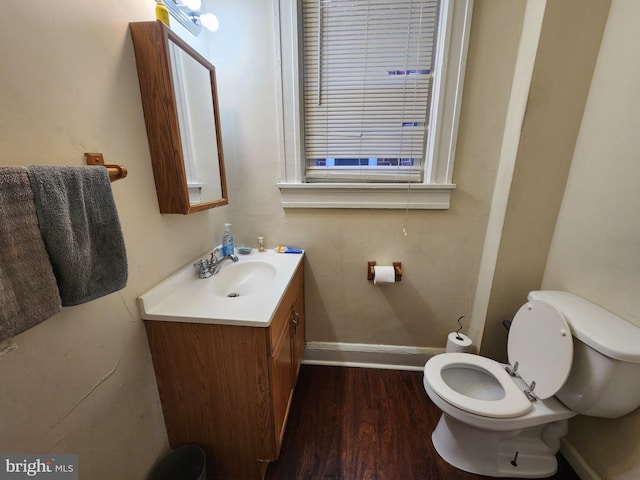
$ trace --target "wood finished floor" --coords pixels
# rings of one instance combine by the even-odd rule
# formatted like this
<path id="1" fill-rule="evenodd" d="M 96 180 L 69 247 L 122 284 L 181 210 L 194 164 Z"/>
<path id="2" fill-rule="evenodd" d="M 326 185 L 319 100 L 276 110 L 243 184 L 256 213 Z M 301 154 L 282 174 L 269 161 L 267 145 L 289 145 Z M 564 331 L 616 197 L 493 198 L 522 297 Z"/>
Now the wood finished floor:
<path id="1" fill-rule="evenodd" d="M 475 480 L 490 478 L 460 471 L 445 463 L 434 450 L 430 438 L 441 413 L 424 392 L 421 372 L 303 365 L 296 388 L 279 461 L 269 464 L 265 480 Z M 552 479 L 581 480 L 568 464 L 560 456 L 558 473 Z"/>

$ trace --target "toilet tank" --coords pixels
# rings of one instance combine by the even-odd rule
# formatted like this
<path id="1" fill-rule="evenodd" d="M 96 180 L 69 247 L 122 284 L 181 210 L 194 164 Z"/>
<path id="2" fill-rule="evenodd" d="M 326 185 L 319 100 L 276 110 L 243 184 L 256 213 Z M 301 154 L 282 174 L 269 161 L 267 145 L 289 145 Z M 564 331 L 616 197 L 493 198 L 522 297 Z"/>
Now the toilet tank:
<path id="1" fill-rule="evenodd" d="M 529 300 L 539 300 L 550 304 L 564 316 L 572 331 L 574 347 L 573 364 L 567 380 L 555 396 L 574 412 L 584 415 L 600 417 L 615 418 L 625 415 L 640 406 L 640 327 L 630 323 L 605 309 L 571 293 L 558 291 L 533 291 L 528 296 Z"/>

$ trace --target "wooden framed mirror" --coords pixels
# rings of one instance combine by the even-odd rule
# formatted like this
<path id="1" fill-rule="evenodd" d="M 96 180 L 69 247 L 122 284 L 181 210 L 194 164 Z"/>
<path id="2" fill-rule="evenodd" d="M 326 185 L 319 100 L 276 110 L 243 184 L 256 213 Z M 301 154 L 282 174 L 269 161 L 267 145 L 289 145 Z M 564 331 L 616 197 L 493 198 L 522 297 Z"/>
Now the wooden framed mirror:
<path id="1" fill-rule="evenodd" d="M 215 67 L 160 21 L 131 23 L 130 27 L 134 48 L 146 127 L 160 212 L 187 214 L 228 204 L 215 73 Z"/>

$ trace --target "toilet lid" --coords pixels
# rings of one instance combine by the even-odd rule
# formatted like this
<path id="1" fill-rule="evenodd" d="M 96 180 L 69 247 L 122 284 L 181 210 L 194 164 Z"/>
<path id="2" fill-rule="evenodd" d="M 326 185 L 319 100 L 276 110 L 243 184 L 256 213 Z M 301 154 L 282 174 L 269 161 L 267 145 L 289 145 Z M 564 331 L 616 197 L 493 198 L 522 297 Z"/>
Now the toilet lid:
<path id="1" fill-rule="evenodd" d="M 535 300 L 524 304 L 516 314 L 511 324 L 508 339 L 508 355 L 509 363 L 513 366 L 518 362 L 517 372 L 528 385 L 535 381 L 534 395 L 542 400 L 555 395 L 565 382 L 571 369 L 573 357 L 573 340 L 571 331 L 563 315 L 548 303 Z"/>

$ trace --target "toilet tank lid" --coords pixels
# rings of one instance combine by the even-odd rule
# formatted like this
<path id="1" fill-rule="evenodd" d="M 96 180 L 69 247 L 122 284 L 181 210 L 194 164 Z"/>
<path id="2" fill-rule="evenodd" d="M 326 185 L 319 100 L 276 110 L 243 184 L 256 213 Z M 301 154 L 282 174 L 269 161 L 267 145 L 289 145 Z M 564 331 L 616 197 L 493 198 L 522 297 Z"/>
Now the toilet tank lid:
<path id="1" fill-rule="evenodd" d="M 572 331 L 573 336 L 592 348 L 611 358 L 632 363 L 640 363 L 640 328 L 609 311 L 583 298 L 568 292 L 558 291 L 531 291 L 528 296 L 528 300 L 539 300 L 548 303 L 558 310 L 564 316 Z"/>

